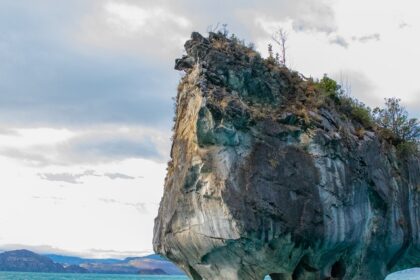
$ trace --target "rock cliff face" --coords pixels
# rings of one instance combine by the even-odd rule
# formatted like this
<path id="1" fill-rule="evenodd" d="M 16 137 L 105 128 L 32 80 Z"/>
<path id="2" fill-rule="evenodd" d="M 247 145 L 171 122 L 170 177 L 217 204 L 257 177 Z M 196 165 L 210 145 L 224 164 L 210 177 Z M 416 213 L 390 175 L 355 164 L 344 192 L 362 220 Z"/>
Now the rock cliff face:
<path id="1" fill-rule="evenodd" d="M 395 148 L 382 139 L 377 133 L 362 126 L 359 122 L 343 114 L 333 102 L 321 102 L 309 80 L 298 74 L 260 57 L 258 53 L 220 35 L 212 33 L 207 39 L 195 32 L 185 46 L 187 55 L 176 61 L 176 69 L 187 72 L 179 86 L 173 142 L 164 193 L 154 231 L 154 249 L 177 264 L 193 279 L 262 279 L 268 274 L 273 279 L 384 279 L 388 272 L 420 265 L 420 174 L 419 157 L 400 157 Z"/>

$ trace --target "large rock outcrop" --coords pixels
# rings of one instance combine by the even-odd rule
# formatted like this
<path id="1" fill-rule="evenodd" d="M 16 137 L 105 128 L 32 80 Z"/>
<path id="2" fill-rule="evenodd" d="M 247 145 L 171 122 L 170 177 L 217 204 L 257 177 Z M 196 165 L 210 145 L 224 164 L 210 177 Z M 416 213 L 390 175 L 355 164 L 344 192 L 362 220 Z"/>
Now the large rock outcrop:
<path id="1" fill-rule="evenodd" d="M 316 88 L 310 80 L 271 61 L 261 58 L 259 54 L 235 41 L 213 33 L 207 39 L 195 32 L 185 46 L 187 55 L 176 61 L 176 69 L 187 72 L 179 86 L 172 148 L 163 197 L 154 229 L 154 249 L 177 264 L 193 279 L 262 279 L 268 274 L 273 279 L 338 279 L 383 280 L 388 272 L 420 265 L 420 171 L 419 158 L 415 156 L 400 156 L 395 147 L 381 138 L 379 134 L 342 111 L 332 98 L 318 96 Z"/>

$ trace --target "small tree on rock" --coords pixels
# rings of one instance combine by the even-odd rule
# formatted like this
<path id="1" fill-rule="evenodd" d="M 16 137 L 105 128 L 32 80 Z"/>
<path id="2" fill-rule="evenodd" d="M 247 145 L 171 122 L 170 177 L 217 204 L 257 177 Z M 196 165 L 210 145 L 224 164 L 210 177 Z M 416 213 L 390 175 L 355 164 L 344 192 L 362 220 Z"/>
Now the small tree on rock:
<path id="1" fill-rule="evenodd" d="M 406 110 L 400 103 L 402 99 L 396 98 L 385 98 L 385 108 L 378 108 L 378 107 L 373 110 L 373 115 L 378 126 L 384 129 L 388 130 L 397 138 L 397 142 L 417 141 L 420 136 L 420 126 L 419 121 L 415 118 L 409 119 L 408 114 Z"/>
<path id="2" fill-rule="evenodd" d="M 288 36 L 287 32 L 282 28 L 280 28 L 272 35 L 272 39 L 279 45 L 280 49 L 280 53 L 278 61 L 280 65 L 285 66 L 286 66 L 286 51 L 287 47 L 286 44 Z"/>

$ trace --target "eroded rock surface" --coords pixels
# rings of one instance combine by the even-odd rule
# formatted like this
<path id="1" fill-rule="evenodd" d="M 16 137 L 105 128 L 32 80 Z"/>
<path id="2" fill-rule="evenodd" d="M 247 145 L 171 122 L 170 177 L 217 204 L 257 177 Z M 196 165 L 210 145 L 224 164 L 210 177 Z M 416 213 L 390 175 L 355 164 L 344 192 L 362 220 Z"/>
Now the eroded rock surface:
<path id="1" fill-rule="evenodd" d="M 179 85 L 173 143 L 163 197 L 154 230 L 154 249 L 177 264 L 193 279 L 262 279 L 268 274 L 273 279 L 383 279 L 388 272 L 420 265 L 420 175 L 419 158 L 412 156 L 401 157 L 393 146 L 380 138 L 376 132 L 361 127 L 359 122 L 346 116 L 333 105 L 317 104 L 316 91 L 306 79 L 298 74 L 261 58 L 258 53 L 212 32 L 207 39 L 195 32 L 185 46 L 187 55 L 176 61 L 176 69 L 185 71 L 186 75 Z"/>

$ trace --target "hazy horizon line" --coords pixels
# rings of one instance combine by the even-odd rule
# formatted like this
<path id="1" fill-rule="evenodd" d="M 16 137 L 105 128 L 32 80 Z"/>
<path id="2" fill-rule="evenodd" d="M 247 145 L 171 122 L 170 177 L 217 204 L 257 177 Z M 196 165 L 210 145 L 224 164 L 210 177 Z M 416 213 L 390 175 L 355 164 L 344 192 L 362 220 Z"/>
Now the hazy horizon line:
<path id="1" fill-rule="evenodd" d="M 149 255 L 155 254 L 155 252 L 147 250 L 141 251 L 121 251 L 109 249 L 100 249 L 94 248 L 84 251 L 74 251 L 63 249 L 49 245 L 36 245 L 14 244 L 0 244 L 0 250 L 1 252 L 17 250 L 27 250 L 32 251 L 38 254 L 45 255 L 54 254 L 66 256 L 71 257 L 75 257 L 97 259 L 124 259 L 130 257 L 141 257 Z"/>

